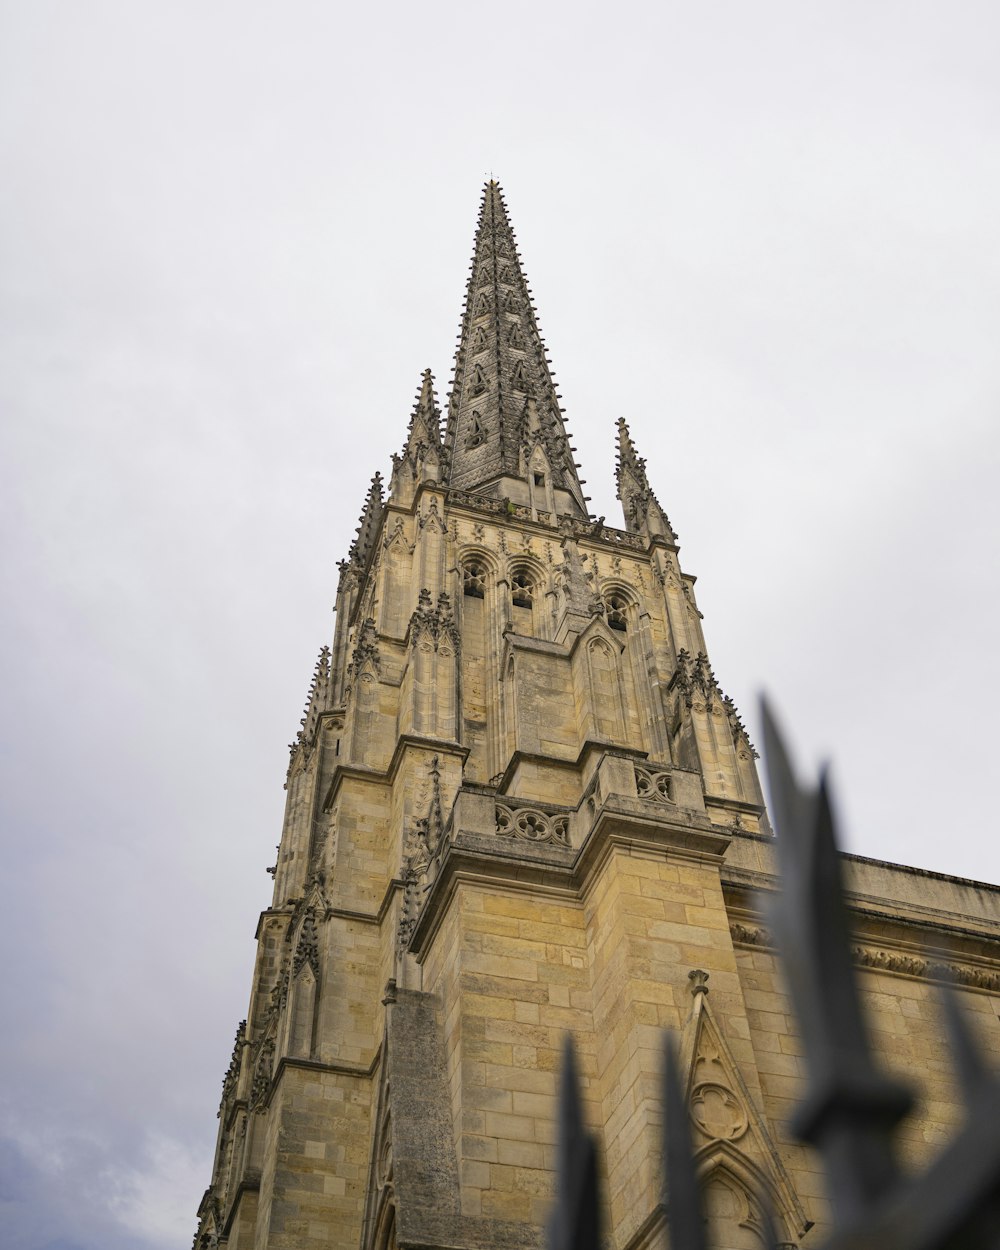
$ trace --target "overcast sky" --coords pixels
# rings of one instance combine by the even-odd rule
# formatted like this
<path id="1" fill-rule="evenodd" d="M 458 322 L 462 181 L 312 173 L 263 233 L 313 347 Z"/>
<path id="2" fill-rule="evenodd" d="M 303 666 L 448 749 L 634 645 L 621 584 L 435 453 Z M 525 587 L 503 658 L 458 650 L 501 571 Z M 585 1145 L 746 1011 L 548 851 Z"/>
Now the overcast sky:
<path id="1" fill-rule="evenodd" d="M 0 351 L 4 865 L 7 884 L 0 1220 L 9 1250 L 160 1250 L 189 1244 L 211 1161 L 221 1080 L 249 991 L 256 914 L 268 901 L 286 763 L 317 651 L 330 637 L 337 562 L 346 552 L 369 479 L 400 446 L 421 370 L 429 365 L 446 393 L 482 182 L 493 172 L 502 182 L 596 512 L 620 524 L 613 479 L 614 419 L 626 415 L 697 583 L 713 667 L 757 734 L 756 692 L 774 697 L 805 771 L 832 756 L 849 847 L 863 854 L 1000 881 L 995 827 L 1000 352 L 1000 8 L 985 3 L 399 4 L 3 0 L 0 4 Z"/>

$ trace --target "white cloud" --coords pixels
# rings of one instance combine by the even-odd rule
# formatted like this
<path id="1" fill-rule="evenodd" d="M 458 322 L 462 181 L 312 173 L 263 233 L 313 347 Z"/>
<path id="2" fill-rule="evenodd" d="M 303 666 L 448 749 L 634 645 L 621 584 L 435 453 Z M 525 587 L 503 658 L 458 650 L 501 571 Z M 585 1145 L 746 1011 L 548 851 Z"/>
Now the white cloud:
<path id="1" fill-rule="evenodd" d="M 204 1158 L 181 1142 L 160 1133 L 149 1132 L 141 1152 L 141 1162 L 131 1167 L 110 1169 L 102 1178 L 108 1195 L 108 1206 L 115 1219 L 127 1230 L 157 1245 L 182 1245 L 192 1236 L 194 1225 L 192 1201 L 196 1204 L 207 1183 Z"/>

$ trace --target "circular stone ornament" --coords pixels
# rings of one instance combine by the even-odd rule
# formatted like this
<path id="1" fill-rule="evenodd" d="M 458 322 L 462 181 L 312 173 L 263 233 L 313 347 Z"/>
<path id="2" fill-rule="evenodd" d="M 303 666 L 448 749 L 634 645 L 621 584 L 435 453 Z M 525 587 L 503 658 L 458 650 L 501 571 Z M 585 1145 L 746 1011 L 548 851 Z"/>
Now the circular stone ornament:
<path id="1" fill-rule="evenodd" d="M 712 1140 L 736 1140 L 747 1130 L 748 1122 L 744 1109 L 731 1091 L 723 1085 L 713 1082 L 703 1082 L 695 1087 L 691 1095 L 690 1114 L 695 1125 L 702 1134 Z"/>

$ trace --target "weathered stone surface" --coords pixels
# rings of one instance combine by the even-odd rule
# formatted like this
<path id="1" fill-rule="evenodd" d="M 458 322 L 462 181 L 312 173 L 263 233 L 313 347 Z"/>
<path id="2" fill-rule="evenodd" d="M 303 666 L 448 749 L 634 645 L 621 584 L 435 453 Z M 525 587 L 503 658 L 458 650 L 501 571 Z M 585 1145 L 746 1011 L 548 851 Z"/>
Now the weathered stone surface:
<path id="1" fill-rule="evenodd" d="M 620 425 L 618 483 L 625 529 L 587 517 L 498 188 L 486 192 L 446 428 L 426 372 L 387 494 L 376 476 L 338 584 L 336 636 L 321 652 L 291 755 L 272 906 L 261 917 L 250 1005 L 225 1077 L 213 1179 L 200 1208 L 196 1246 L 252 1250 L 387 1250 L 395 1246 L 487 1250 L 540 1246 L 555 1170 L 555 1101 L 563 1035 L 576 1037 L 586 1122 L 601 1142 L 606 1223 L 615 1250 L 641 1250 L 662 1236 L 659 1077 L 663 1028 L 682 1032 L 691 1116 L 719 1245 L 753 1245 L 755 1212 L 769 1205 L 789 1245 L 825 1213 L 818 1163 L 787 1134 L 788 1114 L 804 1088 L 800 1048 L 758 898 L 775 887 L 773 850 L 751 743 L 711 669 L 691 577 L 680 569 L 675 537 L 625 425 Z M 1000 1054 L 1000 891 L 993 887 L 848 856 L 856 949 L 874 1038 L 889 1068 L 922 1079 L 923 1114 L 908 1124 L 901 1145 L 906 1160 L 921 1161 L 949 1134 L 960 1112 L 935 1004 L 935 981 L 955 980 L 987 1050 Z"/>

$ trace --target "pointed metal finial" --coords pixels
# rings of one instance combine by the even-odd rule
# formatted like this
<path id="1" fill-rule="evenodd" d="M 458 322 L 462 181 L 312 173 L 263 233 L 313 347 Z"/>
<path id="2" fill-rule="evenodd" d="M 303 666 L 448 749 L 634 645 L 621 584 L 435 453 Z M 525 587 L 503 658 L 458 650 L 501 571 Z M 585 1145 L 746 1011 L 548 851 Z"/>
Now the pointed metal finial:
<path id="1" fill-rule="evenodd" d="M 824 1157 L 831 1203 L 838 1217 L 849 1222 L 863 1219 L 899 1179 L 891 1135 L 913 1102 L 906 1087 L 884 1074 L 874 1061 L 859 997 L 852 957 L 840 858 L 827 778 L 824 773 L 815 792 L 801 789 L 768 702 L 762 701 L 764 740 L 782 888 L 770 911 L 802 1039 L 808 1067 L 807 1091 L 791 1122 L 798 1138 L 816 1147 Z"/>
<path id="2" fill-rule="evenodd" d="M 663 1148 L 664 1164 L 664 1201 L 671 1250 L 706 1250 L 705 1228 L 700 1187 L 695 1168 L 690 1129 L 686 1090 L 682 1083 L 674 1037 L 668 1033 L 664 1040 L 663 1101 L 665 1111 Z"/>
<path id="3" fill-rule="evenodd" d="M 548 1250 L 600 1250 L 600 1209 L 598 1201 L 596 1151 L 594 1140 L 584 1127 L 574 1045 L 568 1034 L 564 1042 L 558 1105 L 558 1128 L 556 1201 L 549 1221 L 547 1238 Z"/>

